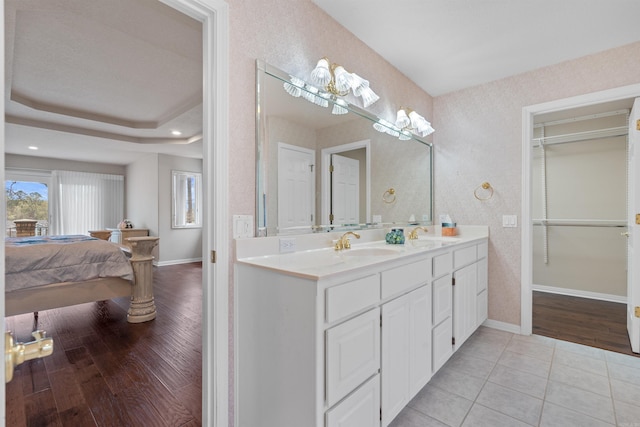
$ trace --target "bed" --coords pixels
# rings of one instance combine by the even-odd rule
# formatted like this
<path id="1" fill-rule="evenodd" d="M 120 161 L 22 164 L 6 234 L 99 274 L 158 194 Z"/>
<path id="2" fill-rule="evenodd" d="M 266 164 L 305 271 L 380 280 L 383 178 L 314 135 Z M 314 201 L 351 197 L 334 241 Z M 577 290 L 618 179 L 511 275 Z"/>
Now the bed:
<path id="1" fill-rule="evenodd" d="M 5 239 L 5 316 L 27 313 L 126 296 L 131 298 L 126 320 L 131 323 L 140 323 L 154 319 L 156 314 L 153 291 L 153 262 L 152 249 L 158 245 L 159 237 L 136 237 L 128 238 L 125 245 L 118 245 L 107 241 L 109 233 L 91 232 L 92 236 L 37 236 Z"/>

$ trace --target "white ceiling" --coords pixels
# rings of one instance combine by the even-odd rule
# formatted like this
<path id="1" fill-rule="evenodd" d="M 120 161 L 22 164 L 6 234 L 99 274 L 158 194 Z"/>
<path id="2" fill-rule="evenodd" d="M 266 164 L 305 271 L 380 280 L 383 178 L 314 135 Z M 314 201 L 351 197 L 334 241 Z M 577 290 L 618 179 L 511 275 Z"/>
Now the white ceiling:
<path id="1" fill-rule="evenodd" d="M 640 1 L 636 0 L 346 0 L 311 0 L 318 6 L 431 95 L 435 96 L 507 77 L 634 42 L 640 41 Z"/>
<path id="2" fill-rule="evenodd" d="M 127 164 L 148 153 L 154 152 L 202 158 L 202 40 L 200 23 L 155 0 L 7 0 L 5 4 L 5 65 L 6 153 L 118 164 Z M 171 130 L 179 130 L 183 135 L 173 136 Z M 27 146 L 39 146 L 38 151 L 30 151 Z"/>

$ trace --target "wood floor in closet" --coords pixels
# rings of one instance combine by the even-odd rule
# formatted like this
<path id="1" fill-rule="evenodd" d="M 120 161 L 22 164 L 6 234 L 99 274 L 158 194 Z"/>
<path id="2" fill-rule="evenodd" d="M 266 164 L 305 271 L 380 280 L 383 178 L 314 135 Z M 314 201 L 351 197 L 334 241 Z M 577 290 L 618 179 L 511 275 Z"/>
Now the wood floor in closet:
<path id="1" fill-rule="evenodd" d="M 6 385 L 6 426 L 201 426 L 202 366 L 202 345 L 201 341 L 202 311 L 201 262 L 169 266 L 154 267 L 154 291 L 158 314 L 155 320 L 140 324 L 131 324 L 126 321 L 127 298 L 87 304 L 40 312 L 38 327 L 54 338 L 54 352 L 51 356 L 26 362 L 16 369 L 13 380 Z M 13 331 L 18 341 L 30 341 L 34 317 L 29 314 L 7 318 L 7 327 Z"/>
<path id="2" fill-rule="evenodd" d="M 629 355 L 640 356 L 631 351 L 626 325 L 626 304 L 541 292 L 533 291 L 533 333 L 562 340 L 586 345 Z"/>

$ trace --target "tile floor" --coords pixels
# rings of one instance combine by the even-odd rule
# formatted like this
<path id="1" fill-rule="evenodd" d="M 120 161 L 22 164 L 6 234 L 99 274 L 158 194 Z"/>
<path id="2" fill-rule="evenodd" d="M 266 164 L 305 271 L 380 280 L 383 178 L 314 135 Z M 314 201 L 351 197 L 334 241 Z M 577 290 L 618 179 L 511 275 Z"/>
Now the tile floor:
<path id="1" fill-rule="evenodd" d="M 484 327 L 477 330 L 394 420 L 390 427 L 428 427 L 461 426 L 512 427 L 525 426 L 570 427 L 605 426 L 640 427 L 640 358 L 535 335 L 523 336 Z"/>

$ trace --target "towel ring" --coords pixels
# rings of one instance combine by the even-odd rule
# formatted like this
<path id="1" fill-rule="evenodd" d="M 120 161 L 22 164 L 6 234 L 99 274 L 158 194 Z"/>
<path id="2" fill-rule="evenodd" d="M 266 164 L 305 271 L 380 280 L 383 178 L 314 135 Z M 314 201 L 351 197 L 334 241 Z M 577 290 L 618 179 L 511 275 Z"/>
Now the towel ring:
<path id="1" fill-rule="evenodd" d="M 395 203 L 396 199 L 395 190 L 394 188 L 389 188 L 389 189 L 385 191 L 382 197 L 382 199 L 385 203 L 389 203 L 390 204 Z"/>
<path id="2" fill-rule="evenodd" d="M 484 182 L 474 190 L 474 194 L 475 198 L 482 201 L 490 199 L 493 195 L 494 191 L 492 186 L 491 186 L 489 182 Z M 487 190 L 489 190 L 488 196 L 484 197 L 479 197 L 478 193 L 480 189 Z"/>

